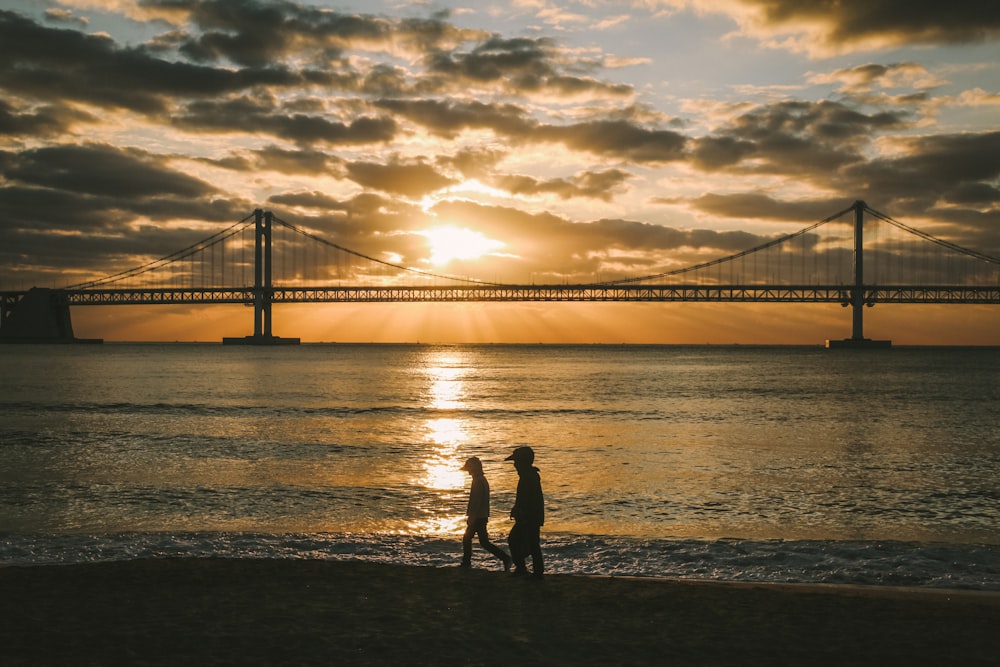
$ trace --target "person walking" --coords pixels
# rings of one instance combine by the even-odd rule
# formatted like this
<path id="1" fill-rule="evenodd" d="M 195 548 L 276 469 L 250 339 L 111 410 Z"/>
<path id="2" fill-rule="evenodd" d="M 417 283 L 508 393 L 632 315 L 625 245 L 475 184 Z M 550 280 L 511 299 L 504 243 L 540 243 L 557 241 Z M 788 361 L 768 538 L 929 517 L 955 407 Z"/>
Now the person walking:
<path id="1" fill-rule="evenodd" d="M 512 560 L 510 556 L 490 541 L 488 534 L 487 525 L 490 512 L 490 492 L 489 485 L 484 473 L 481 461 L 478 457 L 470 457 L 461 468 L 471 474 L 472 479 L 467 510 L 467 527 L 463 537 L 463 558 L 461 566 L 466 568 L 471 567 L 472 539 L 478 534 L 480 545 L 502 561 L 505 572 L 510 570 Z"/>
<path id="2" fill-rule="evenodd" d="M 508 542 L 514 565 L 514 575 L 527 575 L 526 558 L 529 554 L 532 559 L 532 575 L 537 578 L 542 578 L 544 567 L 540 544 L 540 529 L 544 522 L 544 502 L 539 469 L 533 466 L 534 453 L 531 447 L 524 446 L 516 448 L 505 460 L 513 462 L 519 476 L 516 493 L 515 502 L 510 514 L 515 523 L 510 532 Z"/>

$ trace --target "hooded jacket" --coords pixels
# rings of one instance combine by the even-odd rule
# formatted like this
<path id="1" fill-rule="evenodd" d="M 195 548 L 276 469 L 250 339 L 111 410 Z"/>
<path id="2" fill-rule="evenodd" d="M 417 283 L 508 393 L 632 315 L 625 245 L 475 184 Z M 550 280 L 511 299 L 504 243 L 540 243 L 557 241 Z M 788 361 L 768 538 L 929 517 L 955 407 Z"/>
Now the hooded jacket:
<path id="1" fill-rule="evenodd" d="M 540 526 L 544 525 L 544 502 L 539 471 L 537 467 L 527 465 L 523 466 L 516 466 L 519 476 L 514 507 L 511 511 L 511 516 L 518 522 Z"/>

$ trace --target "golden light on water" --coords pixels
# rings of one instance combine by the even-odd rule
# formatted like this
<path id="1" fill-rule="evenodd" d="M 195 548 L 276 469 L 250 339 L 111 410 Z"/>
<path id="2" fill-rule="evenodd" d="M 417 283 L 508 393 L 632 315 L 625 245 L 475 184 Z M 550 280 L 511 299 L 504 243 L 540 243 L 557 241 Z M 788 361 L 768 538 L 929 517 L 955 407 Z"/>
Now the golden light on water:
<path id="1" fill-rule="evenodd" d="M 413 483 L 430 491 L 459 493 L 466 487 L 467 473 L 460 469 L 467 457 L 463 450 L 469 441 L 466 421 L 458 416 L 449 415 L 428 419 L 423 423 L 425 448 L 421 473 Z M 463 366 L 460 356 L 437 353 L 426 359 L 425 371 L 428 378 L 426 404 L 430 409 L 452 411 L 464 407 L 465 390 L 462 379 L 467 371 Z M 464 529 L 464 500 L 449 502 L 447 507 L 425 507 L 423 517 L 408 523 L 407 530 L 413 534 L 453 534 Z M 440 502 L 441 493 L 427 494 L 433 502 Z"/>
<path id="2" fill-rule="evenodd" d="M 465 369 L 458 366 L 435 366 L 426 369 L 431 381 L 429 388 L 429 402 L 428 407 L 436 409 L 453 409 L 463 407 L 464 387 L 461 379 L 465 373 Z M 453 359 L 447 356 L 446 360 L 456 363 Z"/>
<path id="3" fill-rule="evenodd" d="M 424 462 L 424 476 L 420 483 L 427 488 L 442 490 L 459 489 L 464 487 L 466 473 L 460 469 L 465 460 L 459 449 L 466 443 L 467 439 L 463 420 L 448 417 L 426 421 L 428 432 L 425 438 L 431 445 Z"/>
<path id="4" fill-rule="evenodd" d="M 464 516 L 456 515 L 449 515 L 447 516 L 430 516 L 420 519 L 411 521 L 407 523 L 406 534 L 411 535 L 445 535 L 459 533 L 465 529 L 465 521 Z"/>

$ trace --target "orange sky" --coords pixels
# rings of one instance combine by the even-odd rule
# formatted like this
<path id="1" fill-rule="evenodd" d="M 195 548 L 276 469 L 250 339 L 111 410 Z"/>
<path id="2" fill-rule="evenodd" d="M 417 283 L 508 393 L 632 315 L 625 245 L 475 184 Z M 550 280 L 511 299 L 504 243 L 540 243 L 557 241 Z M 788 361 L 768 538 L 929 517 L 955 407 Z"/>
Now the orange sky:
<path id="1" fill-rule="evenodd" d="M 851 337 L 851 310 L 832 304 L 585 303 L 516 304 L 480 303 L 468 304 L 294 304 L 273 306 L 273 334 L 301 338 L 302 342 L 427 343 L 776 344 L 822 345 L 825 340 Z M 139 306 L 77 307 L 72 311 L 75 335 L 82 338 L 103 338 L 108 341 L 219 341 L 226 336 L 238 337 L 253 333 L 252 309 L 241 306 L 147 307 Z M 998 306 L 889 304 L 865 310 L 865 336 L 871 338 L 892 340 L 895 345 L 999 345 Z"/>

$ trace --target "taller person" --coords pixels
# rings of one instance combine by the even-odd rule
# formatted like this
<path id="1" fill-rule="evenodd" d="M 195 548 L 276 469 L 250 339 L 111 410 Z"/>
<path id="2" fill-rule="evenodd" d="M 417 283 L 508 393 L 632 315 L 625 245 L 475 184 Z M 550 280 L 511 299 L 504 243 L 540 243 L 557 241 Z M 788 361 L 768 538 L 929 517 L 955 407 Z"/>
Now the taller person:
<path id="1" fill-rule="evenodd" d="M 519 476 L 515 501 L 510 516 L 515 522 L 507 539 L 515 569 L 513 575 L 527 576 L 526 558 L 529 554 L 532 559 L 532 576 L 542 578 L 544 570 L 543 558 L 540 545 L 540 529 L 544 522 L 544 502 L 540 478 L 539 469 L 533 466 L 534 453 L 530 446 L 517 447 L 505 460 L 513 462 Z"/>

